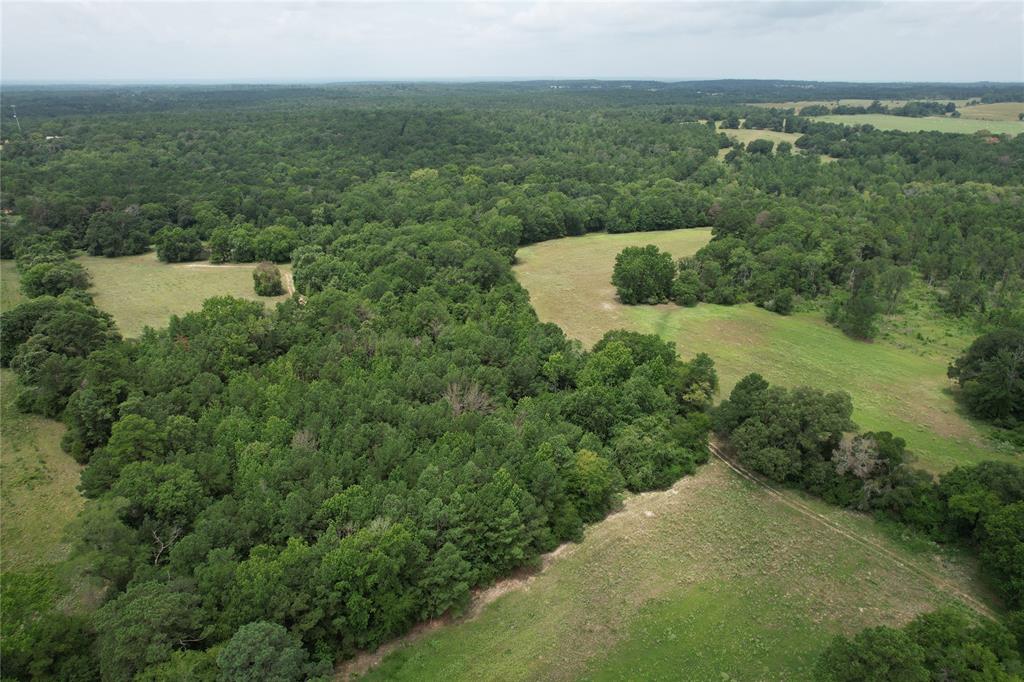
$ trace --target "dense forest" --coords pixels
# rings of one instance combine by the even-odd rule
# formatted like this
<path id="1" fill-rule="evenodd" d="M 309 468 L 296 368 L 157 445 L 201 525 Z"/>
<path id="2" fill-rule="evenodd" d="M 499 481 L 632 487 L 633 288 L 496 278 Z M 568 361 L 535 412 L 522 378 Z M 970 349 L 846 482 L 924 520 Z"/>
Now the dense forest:
<path id="1" fill-rule="evenodd" d="M 19 377 L 18 408 L 65 421 L 64 449 L 84 465 L 80 488 L 89 501 L 75 525 L 73 559 L 107 586 L 95 614 L 31 613 L 3 638 L 4 675 L 29 679 L 241 679 L 276 661 L 280 680 L 326 677 L 335 661 L 404 633 L 418 621 L 464 609 L 472 592 L 566 542 L 615 508 L 622 493 L 665 488 L 706 461 L 709 431 L 727 436 L 745 463 L 768 478 L 812 491 L 832 502 L 889 516 L 939 540 L 966 543 L 982 556 L 1009 607 L 1021 606 L 1024 485 L 1020 467 L 957 469 L 936 482 L 906 466 L 900 434 L 853 434 L 849 396 L 775 387 L 748 376 L 716 410 L 717 376 L 708 355 L 679 358 L 673 345 L 653 336 L 613 331 L 588 350 L 538 319 L 510 269 L 519 245 L 570 235 L 712 226 L 714 239 L 695 256 L 678 263 L 653 249 L 624 252 L 616 280 L 623 302 L 754 303 L 784 315 L 796 304 L 823 305 L 838 328 L 864 339 L 914 276 L 924 279 L 946 313 L 975 321 L 980 340 L 950 367 L 968 408 L 1019 438 L 1024 377 L 1024 137 L 901 133 L 823 123 L 742 103 L 807 97 L 807 84 L 733 81 L 679 85 L 530 83 L 504 86 L 369 86 L 196 89 L 4 90 L 24 130 L 4 130 L 0 256 L 16 259 L 27 300 L 0 319 L 0 362 Z M 136 339 L 123 339 L 109 315 L 94 307 L 77 253 L 114 257 L 153 249 L 162 261 L 262 262 L 255 281 L 265 294 L 281 293 L 277 263 L 291 261 L 298 295 L 270 310 L 225 296 Z M 815 97 L 1008 97 L 1003 86 L 815 84 Z M 734 119 L 749 128 L 802 133 L 794 148 L 760 140 L 741 145 L 714 124 Z M 841 668 L 859 641 L 835 644 L 823 666 Z M 883 633 L 886 647 L 918 635 Z M 1007 671 L 1017 654 L 992 654 Z"/>

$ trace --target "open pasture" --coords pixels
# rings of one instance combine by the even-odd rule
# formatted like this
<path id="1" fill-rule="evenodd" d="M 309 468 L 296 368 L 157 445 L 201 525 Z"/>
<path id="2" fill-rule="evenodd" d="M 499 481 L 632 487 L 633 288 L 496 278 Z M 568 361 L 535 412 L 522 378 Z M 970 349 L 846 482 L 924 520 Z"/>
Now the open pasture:
<path id="1" fill-rule="evenodd" d="M 709 229 L 614 235 L 595 234 L 535 244 L 519 250 L 514 272 L 528 292 L 541 320 L 558 323 L 569 336 L 591 346 L 608 330 L 622 328 L 657 334 L 675 342 L 682 357 L 705 351 L 715 360 L 721 383 L 721 396 L 726 396 L 735 382 L 750 372 L 758 372 L 771 382 L 790 386 L 809 385 L 826 390 L 843 389 L 851 394 L 855 406 L 854 419 L 865 430 L 888 430 L 904 438 L 918 459 L 917 466 L 940 472 L 959 464 L 995 458 L 1020 461 L 1019 455 L 997 450 L 972 421 L 965 417 L 949 392 L 951 384 L 946 375 L 947 363 L 973 340 L 972 330 L 938 318 L 926 305 L 885 321 L 882 337 L 872 344 L 851 339 L 824 321 L 820 311 L 780 316 L 749 304 L 733 306 L 702 304 L 690 309 L 673 305 L 625 306 L 617 301 L 611 279 L 615 256 L 626 246 L 653 243 L 677 257 L 691 255 L 711 237 Z"/>
<path id="2" fill-rule="evenodd" d="M 157 328 L 164 327 L 171 315 L 181 315 L 200 308 L 205 298 L 226 295 L 273 304 L 288 296 L 266 298 L 257 296 L 254 291 L 252 274 L 255 264 L 234 264 L 212 265 L 207 262 L 168 264 L 160 262 L 153 251 L 142 255 L 113 258 L 83 256 L 79 260 L 93 277 L 93 287 L 90 291 L 95 297 L 96 305 L 113 316 L 121 333 L 128 338 L 138 336 L 146 326 Z M 283 273 L 289 273 L 291 265 L 279 265 Z"/>
<path id="3" fill-rule="evenodd" d="M 980 120 L 963 116 L 959 118 L 937 117 L 909 117 L 884 114 L 857 114 L 855 115 L 833 115 L 814 117 L 814 120 L 847 125 L 860 125 L 869 124 L 881 130 L 892 130 L 908 132 L 933 131 L 951 133 L 971 134 L 984 130 L 997 134 L 1017 135 L 1024 132 L 1024 122 L 1001 120 Z"/>
<path id="4" fill-rule="evenodd" d="M 715 460 L 667 490 L 627 497 L 623 510 L 588 529 L 583 543 L 563 547 L 539 575 L 515 581 L 512 589 L 473 618 L 427 632 L 385 658 L 366 680 L 607 680 L 648 679 L 813 680 L 816 657 L 835 633 L 853 633 L 866 626 L 903 623 L 918 613 L 955 601 L 957 593 L 984 600 L 970 565 L 953 555 L 937 554 L 933 547 L 891 537 L 868 519 L 791 492 L 776 497 Z"/>

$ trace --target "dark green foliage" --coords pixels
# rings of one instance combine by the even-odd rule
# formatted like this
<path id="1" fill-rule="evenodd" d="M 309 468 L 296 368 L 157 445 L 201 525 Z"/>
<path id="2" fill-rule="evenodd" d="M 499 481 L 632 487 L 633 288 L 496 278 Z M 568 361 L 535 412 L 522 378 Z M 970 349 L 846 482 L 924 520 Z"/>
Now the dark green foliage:
<path id="1" fill-rule="evenodd" d="M 145 225 L 136 213 L 128 209 L 121 211 L 100 211 L 93 214 L 89 221 L 83 237 L 83 246 L 90 255 L 111 257 L 138 254 L 146 251 L 149 245 L 150 237 Z"/>
<path id="2" fill-rule="evenodd" d="M 746 152 L 753 154 L 770 155 L 774 147 L 774 143 L 770 140 L 762 139 L 757 139 L 748 143 L 746 147 Z"/>
<path id="3" fill-rule="evenodd" d="M 1007 628 L 993 621 L 976 621 L 959 611 L 945 609 L 919 616 L 900 630 L 883 626 L 864 630 L 853 638 L 837 637 L 819 659 L 817 671 L 820 679 L 832 682 L 902 682 L 908 680 L 928 681 L 938 679 L 965 680 L 971 679 L 1006 680 L 1018 679 L 1021 669 L 1021 661 L 1014 636 Z"/>
<path id="4" fill-rule="evenodd" d="M 310 665 L 307 652 L 303 650 L 300 643 L 278 624 L 261 621 L 241 626 L 219 653 L 216 659 L 219 670 L 219 679 L 225 682 L 296 682 L 311 679 L 315 667 Z"/>
<path id="5" fill-rule="evenodd" d="M 670 254 L 660 251 L 654 244 L 643 247 L 626 247 L 616 258 L 612 279 L 620 301 L 627 304 L 648 303 L 658 303 L 667 300 L 671 296 L 675 269 Z"/>
<path id="6" fill-rule="evenodd" d="M 58 296 L 68 290 L 84 290 L 89 288 L 91 279 L 85 269 L 78 263 L 71 260 L 71 256 L 61 243 L 53 239 L 25 238 L 20 241 L 17 251 L 17 262 L 20 273 L 20 286 L 24 294 L 30 298 L 47 295 Z"/>
<path id="7" fill-rule="evenodd" d="M 254 288 L 257 295 L 264 296 L 277 296 L 284 293 L 284 287 L 282 281 L 282 277 L 279 268 L 272 263 L 264 261 L 258 264 L 253 272 Z"/>
<path id="8" fill-rule="evenodd" d="M 0 315 L 0 362 L 11 367 L 24 387 L 18 397 L 18 404 L 22 409 L 50 416 L 58 415 L 63 409 L 70 395 L 79 387 L 77 381 L 85 359 L 91 352 L 119 339 L 110 316 L 91 305 L 67 293 L 57 298 L 46 296 L 33 299 Z"/>
<path id="9" fill-rule="evenodd" d="M 963 355 L 950 366 L 948 375 L 960 384 L 962 399 L 973 415 L 1010 427 L 1024 419 L 1024 330 L 1008 328 L 991 332 L 976 339 Z"/>
<path id="10" fill-rule="evenodd" d="M 135 585 L 100 609 L 96 615 L 96 624 L 99 635 L 98 644 L 101 676 L 105 680 L 131 680 L 148 666 L 167 662 L 175 650 L 199 639 L 200 633 L 196 597 L 188 592 L 171 585 L 155 582 L 144 582 Z"/>
<path id="11" fill-rule="evenodd" d="M 203 248 L 198 236 L 195 231 L 174 226 L 165 228 L 156 234 L 154 241 L 158 258 L 162 261 L 170 263 L 193 261 L 200 259 L 203 253 Z"/>
<path id="12" fill-rule="evenodd" d="M 845 432 L 852 429 L 852 403 L 848 394 L 841 392 L 827 394 L 819 390 L 802 387 L 790 390 L 778 387 L 770 387 L 757 375 L 749 375 L 738 383 L 727 401 L 723 401 L 715 418 L 716 429 L 727 434 L 745 464 L 776 481 L 802 481 L 812 474 L 816 465 L 830 461 Z"/>
<path id="13" fill-rule="evenodd" d="M 875 276 L 868 267 L 856 267 L 851 275 L 849 289 L 837 291 L 827 312 L 827 319 L 853 338 L 871 340 L 877 333 L 876 317 L 880 310 L 875 291 Z"/>
<path id="14" fill-rule="evenodd" d="M 89 288 L 91 280 L 87 272 L 80 264 L 69 260 L 58 263 L 43 263 L 33 266 L 23 273 L 20 278 L 20 284 L 26 296 L 35 297 L 44 295 L 57 296 L 70 289 L 84 290 Z"/>

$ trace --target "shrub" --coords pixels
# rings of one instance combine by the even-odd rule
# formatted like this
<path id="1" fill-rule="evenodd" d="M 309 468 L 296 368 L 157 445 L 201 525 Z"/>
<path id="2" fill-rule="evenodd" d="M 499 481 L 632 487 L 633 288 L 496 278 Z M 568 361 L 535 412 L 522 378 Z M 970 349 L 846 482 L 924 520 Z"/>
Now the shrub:
<path id="1" fill-rule="evenodd" d="M 256 267 L 253 274 L 255 292 L 261 296 L 277 296 L 284 293 L 284 289 L 281 274 L 279 268 L 271 262 L 261 262 Z"/>

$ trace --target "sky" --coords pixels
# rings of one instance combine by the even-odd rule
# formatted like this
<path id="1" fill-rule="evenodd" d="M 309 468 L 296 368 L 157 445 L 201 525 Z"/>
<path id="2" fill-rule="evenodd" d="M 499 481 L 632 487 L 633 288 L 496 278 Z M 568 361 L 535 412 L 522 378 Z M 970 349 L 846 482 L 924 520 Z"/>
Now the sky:
<path id="1" fill-rule="evenodd" d="M 865 81 L 1024 81 L 1024 2 L 903 0 L 884 2 L 851 1 L 659 2 L 506 1 L 462 2 L 240 2 L 111 2 L 20 2 L 0 0 L 0 78 L 4 82 L 293 82 L 395 80 L 567 79 L 579 78 L 682 80 L 713 78 L 769 78 Z"/>

